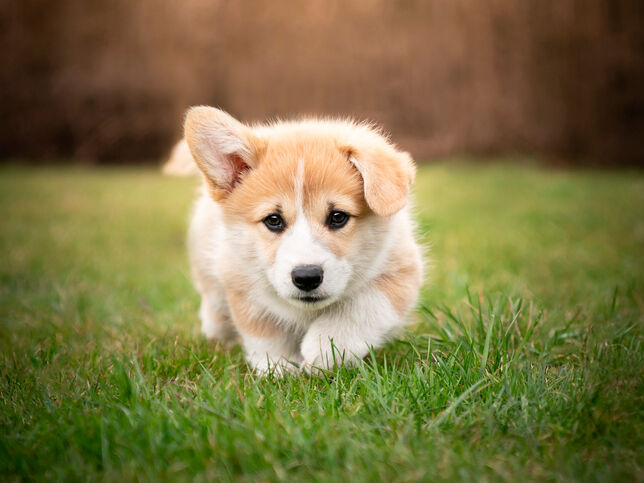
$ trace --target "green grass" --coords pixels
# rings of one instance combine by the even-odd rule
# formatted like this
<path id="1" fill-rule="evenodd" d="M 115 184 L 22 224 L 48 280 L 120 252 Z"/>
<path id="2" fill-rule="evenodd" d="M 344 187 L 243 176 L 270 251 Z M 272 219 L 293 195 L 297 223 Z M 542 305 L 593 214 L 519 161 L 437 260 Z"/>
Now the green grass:
<path id="1" fill-rule="evenodd" d="M 419 229 L 431 250 L 432 261 L 415 325 L 403 338 L 372 354 L 363 366 L 323 376 L 290 376 L 275 381 L 250 375 L 239 348 L 228 352 L 206 343 L 198 332 L 198 298 L 190 283 L 184 244 L 186 222 L 195 184 L 193 180 L 161 178 L 154 170 L 3 167 L 0 175 L 0 479 L 121 480 L 386 480 L 644 480 L 644 174 L 636 172 L 568 172 L 506 165 L 480 166 L 462 165 L 422 167 L 415 188 Z"/>

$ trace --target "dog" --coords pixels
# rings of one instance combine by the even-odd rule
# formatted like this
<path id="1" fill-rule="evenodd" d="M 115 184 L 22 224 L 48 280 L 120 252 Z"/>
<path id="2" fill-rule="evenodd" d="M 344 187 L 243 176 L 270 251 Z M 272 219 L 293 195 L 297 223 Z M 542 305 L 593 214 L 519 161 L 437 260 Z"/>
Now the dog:
<path id="1" fill-rule="evenodd" d="M 311 119 L 251 126 L 242 123 L 220 109 L 200 106 L 189 109 L 185 117 L 184 138 L 174 149 L 163 171 L 177 176 L 200 171 L 204 181 L 192 215 L 188 237 L 189 256 L 195 285 L 201 296 L 200 311 L 201 329 L 207 338 L 229 343 L 241 341 L 249 366 L 260 373 L 332 368 L 356 363 L 398 331 L 414 307 L 422 281 L 423 261 L 410 214 L 409 194 L 416 168 L 410 155 L 397 149 L 379 130 L 369 124 L 343 120 Z"/>

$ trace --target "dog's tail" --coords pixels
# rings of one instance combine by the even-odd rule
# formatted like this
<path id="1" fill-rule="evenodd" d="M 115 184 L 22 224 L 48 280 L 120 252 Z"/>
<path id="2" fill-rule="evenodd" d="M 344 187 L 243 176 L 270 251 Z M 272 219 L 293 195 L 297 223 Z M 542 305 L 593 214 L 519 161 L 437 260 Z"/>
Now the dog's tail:
<path id="1" fill-rule="evenodd" d="M 162 167 L 162 173 L 166 175 L 175 176 L 190 176 L 199 174 L 200 172 L 190 152 L 189 148 L 185 139 L 181 139 L 173 148 L 168 159 Z"/>

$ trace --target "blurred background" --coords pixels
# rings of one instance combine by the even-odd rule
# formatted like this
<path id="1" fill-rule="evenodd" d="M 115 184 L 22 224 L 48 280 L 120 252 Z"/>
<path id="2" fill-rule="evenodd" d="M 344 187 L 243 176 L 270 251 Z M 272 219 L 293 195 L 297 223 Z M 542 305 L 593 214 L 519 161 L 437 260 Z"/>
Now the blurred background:
<path id="1" fill-rule="evenodd" d="M 159 161 L 181 135 L 182 114 L 189 105 L 204 104 L 222 107 L 246 122 L 309 114 L 347 115 L 377 121 L 393 134 L 395 141 L 421 161 L 461 154 L 481 156 L 526 154 L 559 163 L 627 166 L 644 165 L 644 3 L 640 0 L 356 0 L 352 1 L 160 0 L 58 0 L 47 5 L 35 0 L 0 0 L 0 33 L 3 68 L 0 72 L 0 159 L 16 159 L 124 163 Z"/>

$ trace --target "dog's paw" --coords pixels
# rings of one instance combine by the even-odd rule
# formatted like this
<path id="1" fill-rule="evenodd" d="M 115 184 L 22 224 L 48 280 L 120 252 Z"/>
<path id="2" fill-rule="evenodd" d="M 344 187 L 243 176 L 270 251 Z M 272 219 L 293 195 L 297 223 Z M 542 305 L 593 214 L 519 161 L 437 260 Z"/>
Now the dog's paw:
<path id="1" fill-rule="evenodd" d="M 282 377 L 289 374 L 296 374 L 301 371 L 302 363 L 292 360 L 282 359 L 274 363 L 267 360 L 261 361 L 248 361 L 253 373 L 262 377 L 271 376 Z"/>
<path id="2" fill-rule="evenodd" d="M 203 306 L 200 311 L 201 327 L 201 332 L 209 341 L 220 342 L 226 347 L 232 346 L 237 342 L 238 338 L 237 332 L 229 319 L 222 318 L 205 310 Z"/>
<path id="3" fill-rule="evenodd" d="M 309 331 L 304 338 L 301 345 L 302 362 L 302 371 L 309 373 L 314 373 L 320 369 L 325 370 L 330 370 L 342 366 L 353 366 L 360 360 L 359 356 L 349 350 L 343 345 L 337 344 L 332 338 L 327 335 L 313 331 Z"/>

